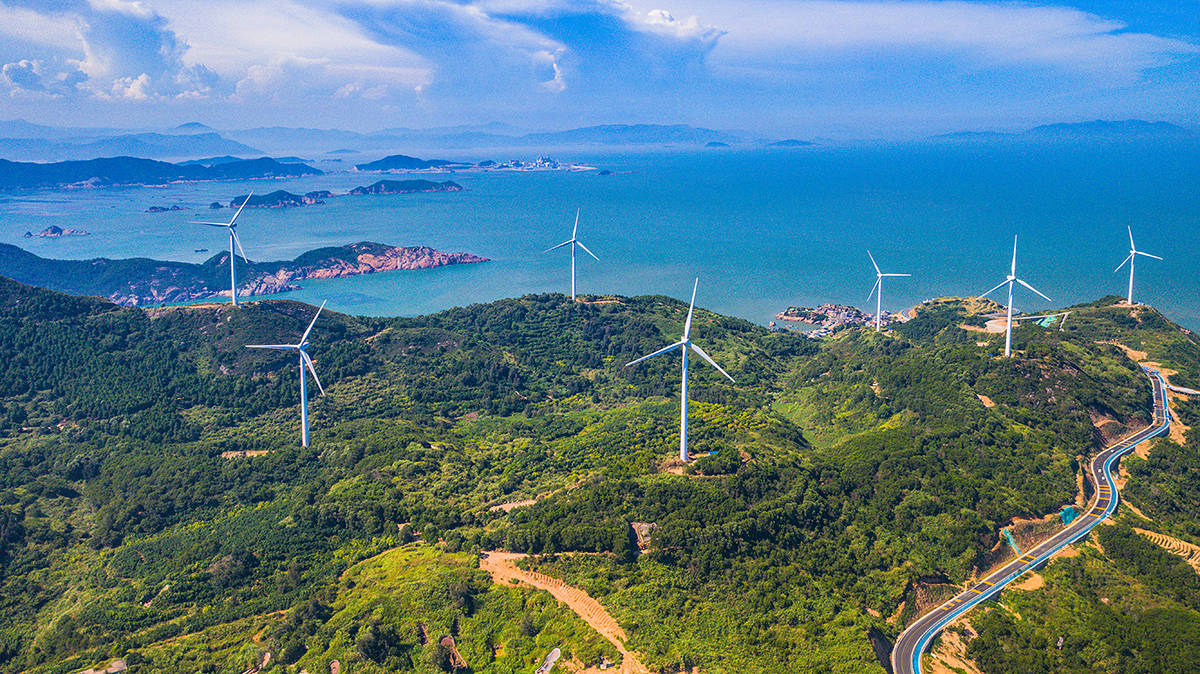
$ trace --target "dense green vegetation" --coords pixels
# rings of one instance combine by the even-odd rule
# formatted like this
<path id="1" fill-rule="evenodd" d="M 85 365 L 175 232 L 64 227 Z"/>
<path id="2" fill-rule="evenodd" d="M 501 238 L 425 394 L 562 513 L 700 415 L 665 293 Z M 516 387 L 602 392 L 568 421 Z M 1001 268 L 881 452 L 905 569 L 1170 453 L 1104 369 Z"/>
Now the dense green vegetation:
<path id="1" fill-rule="evenodd" d="M 1045 671 L 1076 672 L 1184 672 L 1200 670 L 1200 650 L 1188 647 L 1200 638 L 1200 577 L 1181 559 L 1164 551 L 1123 525 L 1098 527 L 1096 536 L 1104 552 L 1088 546 L 1080 556 L 1056 561 L 1045 571 L 1047 585 L 1036 591 L 1006 591 L 1000 604 L 992 604 L 970 622 L 979 635 L 970 642 L 967 651 L 984 672 Z"/>
<path id="2" fill-rule="evenodd" d="M 267 650 L 275 666 L 318 671 L 336 657 L 356 671 L 438 670 L 443 656 L 414 636 L 419 623 L 435 636 L 456 631 L 460 650 L 475 671 L 522 671 L 554 645 L 580 664 L 616 656 L 610 646 L 542 593 L 491 586 L 468 553 L 498 548 L 539 553 L 541 570 L 586 588 L 615 614 L 646 663 L 655 668 L 701 667 L 707 671 L 788 670 L 880 671 L 866 634 L 899 632 L 892 616 L 920 582 L 965 580 L 1010 517 L 1043 515 L 1072 500 L 1079 458 L 1101 443 L 1097 418 L 1119 431 L 1149 421 L 1151 402 L 1144 377 L 1119 348 L 1096 341 L 1155 334 L 1153 327 L 1122 331 L 1100 306 L 1062 331 L 1023 327 L 1014 334 L 1022 359 L 993 359 L 999 337 L 965 330 L 962 304 L 943 304 L 888 335 L 850 329 L 822 343 L 700 311 L 692 333 L 739 382 L 733 386 L 705 365 L 693 369 L 692 446 L 701 460 L 679 472 L 670 461 L 677 445 L 677 365 L 666 358 L 625 369 L 623 362 L 673 341 L 687 306 L 657 297 L 574 304 L 559 295 L 530 296 L 415 318 L 375 319 L 323 314 L 310 347 L 329 396 L 312 398 L 313 447 L 297 448 L 295 367 L 289 356 L 243 349 L 243 344 L 295 340 L 313 308 L 286 301 L 142 311 L 0 282 L 0 664 L 0 671 L 68 672 L 127 653 L 147 671 L 241 671 Z M 657 524 L 645 555 L 634 549 L 629 522 Z M 537 495 L 538 504 L 506 513 L 490 506 Z M 1187 362 L 1198 351 L 1190 339 L 1178 347 L 1175 362 Z"/>
<path id="3" fill-rule="evenodd" d="M 1123 460 L 1130 477 L 1122 490 L 1122 500 L 1136 505 L 1137 513 L 1122 505 L 1116 525 L 1097 528 L 1078 557 L 1055 560 L 1042 572 L 1046 585 L 1035 591 L 1009 590 L 969 620 L 978 635 L 969 642 L 967 653 L 984 672 L 1043 671 L 1084 672 L 1179 672 L 1200 670 L 1200 654 L 1188 645 L 1200 641 L 1200 576 L 1181 558 L 1166 551 L 1132 530 L 1131 526 L 1150 529 L 1196 543 L 1200 541 L 1200 491 L 1200 434 L 1192 431 L 1183 446 L 1163 437 L 1152 441 L 1147 458 L 1131 456 Z M 1113 307 L 1113 297 L 1075 308 L 1065 331 L 1097 340 L 1112 341 L 1145 353 L 1147 358 L 1177 372 L 1170 377 L 1174 384 L 1187 385 L 1200 380 L 1200 360 L 1194 337 L 1172 325 L 1153 310 Z M 1174 400 L 1171 411 L 1187 425 L 1200 421 L 1196 401 Z"/>

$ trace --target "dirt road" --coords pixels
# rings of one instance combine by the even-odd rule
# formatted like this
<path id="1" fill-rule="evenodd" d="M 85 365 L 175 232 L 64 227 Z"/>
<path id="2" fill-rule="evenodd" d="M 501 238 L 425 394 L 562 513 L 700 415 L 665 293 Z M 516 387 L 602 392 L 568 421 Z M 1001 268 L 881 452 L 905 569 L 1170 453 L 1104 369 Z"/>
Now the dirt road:
<path id="1" fill-rule="evenodd" d="M 590 626 L 613 644 L 622 655 L 620 674 L 649 674 L 649 670 L 639 661 L 635 653 L 627 650 L 624 643 L 627 637 L 622 628 L 600 603 L 581 590 L 552 577 L 518 568 L 515 563 L 527 555 L 504 552 L 486 552 L 481 559 L 481 568 L 489 573 L 495 583 L 508 584 L 511 578 L 549 592 L 574 612 Z"/>

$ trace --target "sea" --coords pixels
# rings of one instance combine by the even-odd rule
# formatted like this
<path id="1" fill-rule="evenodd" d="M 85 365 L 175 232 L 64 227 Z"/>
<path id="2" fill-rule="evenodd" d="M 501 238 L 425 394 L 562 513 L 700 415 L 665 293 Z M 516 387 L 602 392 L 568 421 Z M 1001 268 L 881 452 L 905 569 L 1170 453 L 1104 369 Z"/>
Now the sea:
<path id="1" fill-rule="evenodd" d="M 578 253 L 577 289 L 583 294 L 664 295 L 686 300 L 698 277 L 697 305 L 765 325 L 787 306 L 838 303 L 875 309 L 866 299 L 875 280 L 868 249 L 886 272 L 913 274 L 884 281 L 883 308 L 897 311 L 933 297 L 976 295 L 1004 280 L 1017 235 L 1017 275 L 1053 299 L 1049 303 L 1018 286 L 1016 308 L 1036 313 L 1126 291 L 1127 273 L 1113 271 L 1129 252 L 1127 226 L 1132 228 L 1138 247 L 1165 260 L 1138 258 L 1134 299 L 1154 305 L 1186 327 L 1200 330 L 1200 142 L 1121 141 L 1069 142 L 953 142 L 824 144 L 794 148 L 571 148 L 437 152 L 450 159 L 529 159 L 549 151 L 557 160 L 596 167 L 585 171 L 466 171 L 398 176 L 454 181 L 466 188 L 461 192 L 335 197 L 318 206 L 246 210 L 238 231 L 251 260 L 288 259 L 313 248 L 363 241 L 471 252 L 491 259 L 486 263 L 304 282 L 302 289 L 279 295 L 353 314 L 410 316 L 531 293 L 569 292 L 569 250 L 543 251 L 569 238 L 577 210 L 580 239 L 600 260 Z M 328 175 L 298 179 L 187 183 L 168 186 L 30 191 L 0 194 L 0 240 L 50 258 L 141 257 L 199 262 L 227 246 L 225 233 L 188 222 L 228 218 L 230 209 L 210 210 L 207 205 L 249 192 L 331 190 L 339 193 L 389 176 L 353 171 L 353 159 L 317 163 Z M 89 231 L 89 236 L 50 239 L 22 237 L 52 225 Z M 184 210 L 147 214 L 147 207 L 177 205 Z"/>

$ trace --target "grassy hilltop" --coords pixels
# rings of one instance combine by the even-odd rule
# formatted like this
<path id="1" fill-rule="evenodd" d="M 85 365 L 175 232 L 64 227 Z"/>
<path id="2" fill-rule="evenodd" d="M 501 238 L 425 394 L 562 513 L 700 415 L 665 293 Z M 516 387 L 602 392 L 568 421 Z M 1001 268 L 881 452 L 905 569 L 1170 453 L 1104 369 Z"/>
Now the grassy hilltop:
<path id="1" fill-rule="evenodd" d="M 1115 342 L 1142 351 L 1177 371 L 1175 384 L 1200 383 L 1200 346 L 1150 308 L 1131 313 L 1107 300 L 1076 309 L 1063 331 L 1022 326 L 1013 337 L 1021 359 L 994 359 L 1003 338 L 961 328 L 976 322 L 958 301 L 929 306 L 889 335 L 854 328 L 821 343 L 700 310 L 692 336 L 738 380 L 732 385 L 703 363 L 693 368 L 692 450 L 718 452 L 681 471 L 670 460 L 677 450 L 678 362 L 668 357 L 625 369 L 624 362 L 676 340 L 687 306 L 669 298 L 643 297 L 574 304 L 561 295 L 528 296 L 413 318 L 381 319 L 322 314 L 309 349 L 329 396 L 311 398 L 313 447 L 298 448 L 297 371 L 291 356 L 244 349 L 243 344 L 292 342 L 315 309 L 289 301 L 139 310 L 0 281 L 0 672 L 71 672 L 121 656 L 141 671 L 243 672 L 270 651 L 274 671 L 326 671 L 334 658 L 349 672 L 442 671 L 448 664 L 436 638 L 451 633 L 474 672 L 528 672 L 555 645 L 577 666 L 618 657 L 613 646 L 543 591 L 492 584 L 471 553 L 495 549 L 534 553 L 539 569 L 589 591 L 618 619 L 645 664 L 669 671 L 882 671 L 871 641 L 883 649 L 924 599 L 994 558 L 998 529 L 1015 517 L 1039 517 L 1075 500 L 1080 457 L 1150 419 L 1152 401 L 1143 375 Z M 1174 536 L 1200 544 L 1200 513 L 1175 507 L 1195 495 L 1183 480 L 1164 477 L 1145 500 L 1157 499 Z M 1143 594 L 1170 610 L 1180 630 L 1200 625 L 1199 605 L 1147 580 Z M 1102 643 L 1146 608 L 1130 603 L 1107 623 L 1077 628 Z M 1149 568 L 1102 556 L 1095 563 L 1143 580 Z M 1135 482 L 1176 457 L 1152 455 L 1132 466 Z M 639 555 L 629 523 L 656 523 L 648 548 Z M 537 504 L 505 512 L 492 506 L 537 497 Z M 978 661 L 999 672 L 1006 662 L 981 652 Z M 1038 634 L 1007 649 L 1026 655 Z"/>

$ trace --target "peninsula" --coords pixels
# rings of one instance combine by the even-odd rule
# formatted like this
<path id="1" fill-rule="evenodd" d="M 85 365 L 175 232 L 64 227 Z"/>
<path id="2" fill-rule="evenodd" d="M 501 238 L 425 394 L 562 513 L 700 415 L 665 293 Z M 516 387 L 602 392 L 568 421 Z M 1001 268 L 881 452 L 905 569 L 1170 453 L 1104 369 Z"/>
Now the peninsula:
<path id="1" fill-rule="evenodd" d="M 71 260 L 46 259 L 9 244 L 0 244 L 0 266 L 7 276 L 22 283 L 80 295 L 101 296 L 117 304 L 128 306 L 182 302 L 228 296 L 228 252 L 221 252 L 201 263 L 153 260 L 148 258 Z M 237 257 L 240 295 L 251 296 L 296 290 L 305 279 L 339 278 L 379 272 L 436 268 L 449 265 L 485 262 L 486 258 L 459 252 L 442 252 L 426 246 L 397 247 L 371 242 L 360 242 L 343 246 L 321 248 L 307 252 L 290 261 L 246 262 Z"/>

